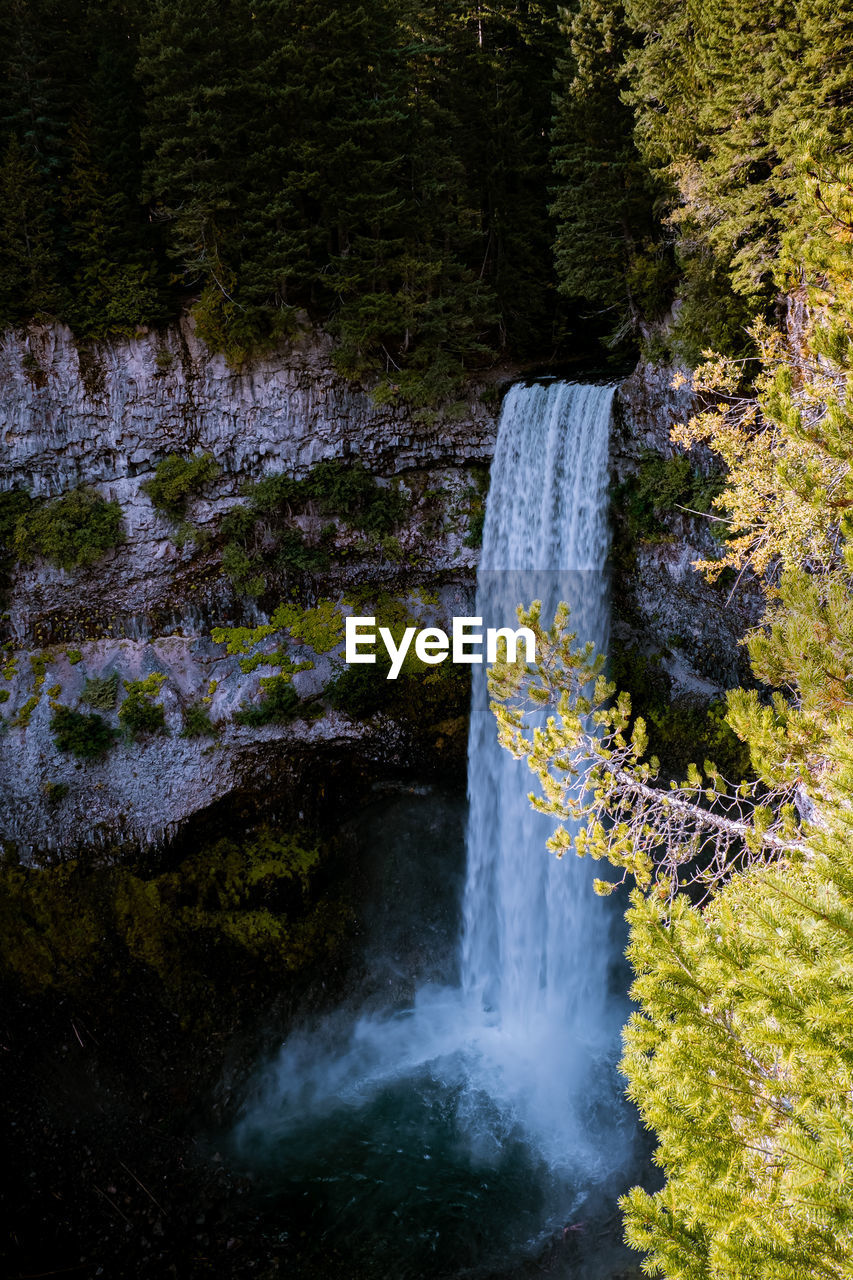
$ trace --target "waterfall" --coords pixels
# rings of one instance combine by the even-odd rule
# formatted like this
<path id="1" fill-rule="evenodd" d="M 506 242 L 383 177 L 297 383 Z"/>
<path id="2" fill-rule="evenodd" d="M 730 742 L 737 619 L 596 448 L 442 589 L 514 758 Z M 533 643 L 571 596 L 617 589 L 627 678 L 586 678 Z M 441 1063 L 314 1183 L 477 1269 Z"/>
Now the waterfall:
<path id="1" fill-rule="evenodd" d="M 495 1265 L 515 1249 L 535 1252 L 578 1213 L 608 1218 L 623 1183 L 635 1132 L 614 1067 L 626 1008 L 624 972 L 610 991 L 613 962 L 619 959 L 618 912 L 592 892 L 593 867 L 573 856 L 558 860 L 544 845 L 554 823 L 530 808 L 531 774 L 498 745 L 494 715 L 489 711 L 484 667 L 475 667 L 468 759 L 467 865 L 456 981 L 421 986 L 410 1008 L 348 1014 L 346 1010 L 288 1039 L 275 1063 L 261 1073 L 236 1132 L 237 1147 L 279 1187 L 298 1189 L 300 1215 L 312 1204 L 321 1228 L 369 1236 L 371 1254 L 388 1258 L 389 1273 L 409 1276 L 462 1274 L 463 1265 Z M 491 476 L 475 610 L 485 627 L 513 625 L 517 605 L 541 599 L 546 623 L 560 600 L 568 601 L 578 641 L 605 645 L 608 619 L 606 583 L 608 444 L 613 388 L 554 382 L 510 389 L 503 406 Z M 605 1268 L 570 1272 L 574 1276 L 611 1275 Z M 589 1242 L 600 1262 L 607 1249 Z"/>
<path id="2" fill-rule="evenodd" d="M 588 869 L 572 858 L 559 862 L 544 849 L 549 822 L 531 810 L 528 798 L 532 776 L 498 745 L 484 680 L 475 683 L 468 755 L 469 819 L 461 982 L 468 993 L 476 993 L 507 1029 L 529 1036 L 538 1026 L 547 1041 L 553 1026 L 566 1028 L 577 1019 L 594 1026 L 598 1007 L 606 1002 L 607 934 L 609 915 L 591 894 Z M 477 594 L 476 614 L 510 625 L 517 605 L 540 597 L 546 626 L 560 598 L 571 604 L 571 624 L 580 644 L 592 639 L 600 650 L 606 643 L 607 603 L 604 573 L 608 542 L 607 509 L 608 448 L 613 388 L 557 382 L 548 385 L 514 386 L 507 395 L 500 422 L 490 486 Z"/>

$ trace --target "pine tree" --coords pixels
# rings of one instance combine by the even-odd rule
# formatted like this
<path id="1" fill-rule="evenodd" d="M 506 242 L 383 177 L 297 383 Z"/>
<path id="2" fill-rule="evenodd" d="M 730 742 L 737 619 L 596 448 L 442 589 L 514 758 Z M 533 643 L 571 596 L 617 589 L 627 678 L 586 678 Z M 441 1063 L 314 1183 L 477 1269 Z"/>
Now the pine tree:
<path id="1" fill-rule="evenodd" d="M 33 159 L 28 158 L 16 137 L 11 136 L 0 164 L 0 324 L 13 325 L 34 316 L 49 316 L 59 309 L 58 263 L 54 247 L 54 231 L 49 198 L 42 178 Z"/>
<path id="2" fill-rule="evenodd" d="M 561 292 L 592 304 L 609 315 L 612 342 L 637 329 L 644 317 L 655 318 L 669 305 L 673 263 L 657 241 L 653 214 L 654 186 L 633 140 L 633 114 L 621 99 L 630 40 L 621 3 L 610 0 L 582 0 L 567 28 L 570 57 L 559 62 L 560 90 L 557 97 L 553 137 L 553 164 L 558 183 L 552 210 L 557 220 L 555 251 Z"/>

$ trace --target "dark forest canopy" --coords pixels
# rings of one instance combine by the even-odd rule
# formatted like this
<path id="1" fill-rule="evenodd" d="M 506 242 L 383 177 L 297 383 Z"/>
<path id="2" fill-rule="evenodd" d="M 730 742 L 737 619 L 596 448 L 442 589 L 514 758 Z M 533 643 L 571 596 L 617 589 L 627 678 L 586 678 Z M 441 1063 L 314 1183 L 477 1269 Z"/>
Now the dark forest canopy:
<path id="1" fill-rule="evenodd" d="M 505 352 L 520 357 L 563 355 L 590 332 L 614 346 L 638 341 L 679 295 L 684 301 L 672 344 L 690 359 L 708 341 L 730 348 L 743 341 L 744 320 L 785 285 L 777 269 L 791 232 L 787 213 L 804 136 L 819 122 L 832 148 L 849 145 L 851 103 L 845 80 L 850 19 L 827 2 L 701 0 L 689 6 L 667 0 L 580 0 L 566 8 L 551 0 L 336 0 L 7 0 L 0 22 L 0 324 L 60 317 L 84 340 L 124 335 L 192 309 L 203 338 L 236 362 L 293 331 L 306 315 L 336 335 L 338 367 L 347 375 L 385 373 L 389 393 L 434 399 L 465 369 Z"/>

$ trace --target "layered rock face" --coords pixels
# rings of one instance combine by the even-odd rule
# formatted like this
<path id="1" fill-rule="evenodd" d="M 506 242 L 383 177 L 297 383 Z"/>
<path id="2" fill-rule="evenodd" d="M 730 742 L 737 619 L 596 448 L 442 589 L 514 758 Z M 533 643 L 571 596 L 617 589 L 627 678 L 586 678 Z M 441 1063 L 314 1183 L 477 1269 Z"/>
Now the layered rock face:
<path id="1" fill-rule="evenodd" d="M 333 373 L 330 340 L 314 334 L 276 356 L 257 361 L 247 373 L 237 372 L 199 343 L 189 322 L 179 328 L 91 352 L 80 351 L 67 330 L 50 327 L 19 339 L 6 335 L 0 359 L 0 489 L 21 485 L 36 495 L 53 495 L 85 483 L 121 503 L 127 541 L 85 574 L 69 575 L 44 564 L 18 573 L 9 614 L 14 640 L 29 647 L 79 634 L 82 628 L 132 636 L 147 635 L 166 619 L 175 627 L 191 618 L 205 599 L 219 618 L 230 603 L 220 578 L 210 593 L 202 571 L 204 560 L 192 546 L 175 547 L 173 525 L 157 511 L 139 486 L 153 474 L 156 462 L 170 454 L 208 453 L 222 467 L 212 500 L 195 504 L 189 514 L 200 531 L 214 530 L 223 513 L 233 506 L 246 482 L 276 471 L 302 477 L 320 459 L 358 457 L 378 476 L 409 476 L 421 490 L 428 487 L 446 494 L 460 468 L 492 458 L 496 417 L 477 400 L 453 406 L 453 416 L 375 406 L 369 395 Z M 437 568 L 475 561 L 462 553 L 459 538 L 425 548 Z M 421 538 L 424 531 L 411 529 L 411 538 Z"/>
<path id="2" fill-rule="evenodd" d="M 35 496 L 53 496 L 85 483 L 121 505 L 126 540 L 89 568 L 67 572 L 42 560 L 17 567 L 4 607 L 8 645 L 0 672 L 5 729 L 0 738 L 0 837 L 22 854 L 86 844 L 149 843 L 173 833 L 183 820 L 243 783 L 256 770 L 271 781 L 290 753 L 358 741 L 360 753 L 407 756 L 406 734 L 387 723 L 366 727 L 332 711 L 314 722 L 252 729 L 225 723 L 237 705 L 255 696 L 263 670 L 249 677 L 210 637 L 211 626 L 266 621 L 252 601 L 239 599 L 221 572 L 216 533 L 223 514 L 237 503 L 246 484 L 273 472 L 302 477 L 321 459 L 359 457 L 382 484 L 397 478 L 409 499 L 410 515 L 396 534 L 397 555 L 390 561 L 378 547 L 362 555 L 357 536 L 339 523 L 336 537 L 346 567 L 332 575 L 331 589 L 394 582 L 403 594 L 428 583 L 439 615 L 462 611 L 474 578 L 477 551 L 467 545 L 473 472 L 492 456 L 497 415 L 475 396 L 438 415 L 375 405 L 368 393 L 334 374 L 327 337 L 315 334 L 240 373 L 206 350 L 188 324 L 93 352 L 79 349 L 67 329 L 52 328 L 5 336 L 0 357 L 0 491 L 22 486 Z M 115 673 L 121 682 L 143 678 L 155 671 L 165 676 L 160 697 L 169 733 L 120 743 L 101 761 L 80 761 L 57 750 L 50 731 L 51 703 L 77 706 L 86 678 Z M 179 546 L 174 523 L 158 511 L 141 487 L 163 457 L 212 455 L 221 472 L 186 512 L 198 535 Z M 184 710 L 203 698 L 210 718 L 227 726 L 216 740 L 180 738 Z M 310 695 L 330 676 L 328 658 L 294 681 L 301 696 Z"/>

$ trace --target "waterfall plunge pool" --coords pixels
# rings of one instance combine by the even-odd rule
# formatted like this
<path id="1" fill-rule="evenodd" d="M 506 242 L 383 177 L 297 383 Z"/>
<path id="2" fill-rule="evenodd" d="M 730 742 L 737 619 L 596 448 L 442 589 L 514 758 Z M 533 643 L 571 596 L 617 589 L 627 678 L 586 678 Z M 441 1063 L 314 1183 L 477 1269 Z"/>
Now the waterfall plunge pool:
<path id="1" fill-rule="evenodd" d="M 367 883 L 362 981 L 332 1014 L 294 1034 L 254 1078 L 237 1128 L 214 1144 L 252 1178 L 252 1207 L 265 1238 L 264 1249 L 301 1280 L 365 1280 L 482 1277 L 504 1280 L 547 1274 L 567 1280 L 610 1280 L 631 1274 L 637 1259 L 623 1247 L 616 1197 L 642 1175 L 648 1156 L 623 1097 L 612 1050 L 598 1061 L 582 1103 L 581 1148 L 564 1150 L 560 1161 L 547 1159 L 525 1125 L 524 1088 L 539 1050 L 520 1054 L 516 1062 L 521 1099 L 513 1099 L 506 1052 L 497 1027 L 480 1026 L 460 999 L 458 939 L 465 868 L 465 797 L 448 789 L 421 789 L 417 793 L 378 801 L 352 824 L 353 853 L 363 866 Z M 560 1143 L 566 1141 L 567 1117 L 554 1114 L 552 1128 Z M 612 989 L 624 992 L 625 972 L 617 963 L 609 976 Z"/>

